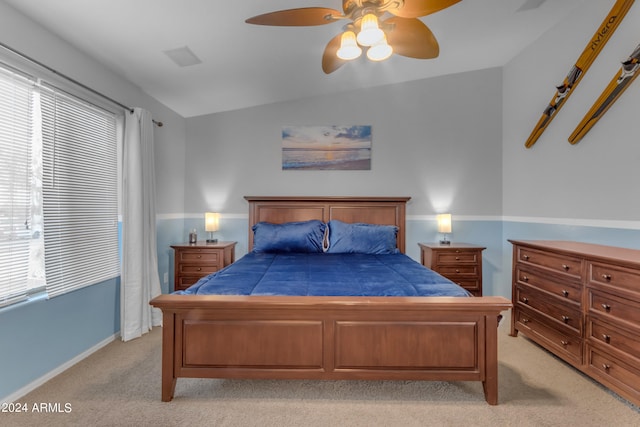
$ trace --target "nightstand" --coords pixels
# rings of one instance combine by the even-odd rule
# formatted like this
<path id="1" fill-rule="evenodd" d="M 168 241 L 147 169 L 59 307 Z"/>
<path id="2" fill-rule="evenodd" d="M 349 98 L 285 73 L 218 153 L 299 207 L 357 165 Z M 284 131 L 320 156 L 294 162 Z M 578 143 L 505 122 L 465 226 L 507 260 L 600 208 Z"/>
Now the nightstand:
<path id="1" fill-rule="evenodd" d="M 236 242 L 227 242 L 207 243 L 204 241 L 200 241 L 194 244 L 185 243 L 171 246 L 174 250 L 174 291 L 186 289 L 203 277 L 209 274 L 217 271 L 233 263 L 235 259 L 235 248 Z"/>
<path id="2" fill-rule="evenodd" d="M 452 243 L 448 245 L 444 245 L 436 243 L 431 244 L 419 243 L 421 250 L 421 263 L 425 266 L 435 271 L 451 280 L 469 291 L 476 296 L 482 296 L 482 251 L 487 248 L 475 245 L 463 243 Z"/>

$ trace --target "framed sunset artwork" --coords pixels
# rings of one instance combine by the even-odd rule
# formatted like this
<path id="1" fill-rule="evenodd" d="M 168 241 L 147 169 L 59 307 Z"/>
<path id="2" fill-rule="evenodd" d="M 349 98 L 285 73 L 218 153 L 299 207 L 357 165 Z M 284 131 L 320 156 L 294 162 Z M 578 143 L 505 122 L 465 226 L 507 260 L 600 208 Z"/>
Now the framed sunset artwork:
<path id="1" fill-rule="evenodd" d="M 282 131 L 282 170 L 371 170 L 371 159 L 372 137 L 371 125 L 354 125 L 350 126 L 329 125 L 325 126 L 283 126 Z"/>

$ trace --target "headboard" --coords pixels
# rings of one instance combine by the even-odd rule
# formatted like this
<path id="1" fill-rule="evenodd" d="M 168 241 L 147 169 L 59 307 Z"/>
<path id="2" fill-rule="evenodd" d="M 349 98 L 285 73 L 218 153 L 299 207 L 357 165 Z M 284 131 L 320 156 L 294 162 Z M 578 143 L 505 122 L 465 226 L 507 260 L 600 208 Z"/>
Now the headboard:
<path id="1" fill-rule="evenodd" d="M 394 225 L 398 227 L 397 246 L 401 253 L 405 253 L 405 231 L 406 204 L 410 197 L 343 197 L 339 196 L 331 197 L 268 197 L 244 196 L 249 203 L 249 235 L 248 244 L 249 252 L 253 247 L 253 235 L 252 226 L 259 222 L 281 223 L 317 219 L 325 222 L 334 219 L 349 223 L 354 223 L 358 222 L 382 225 Z"/>

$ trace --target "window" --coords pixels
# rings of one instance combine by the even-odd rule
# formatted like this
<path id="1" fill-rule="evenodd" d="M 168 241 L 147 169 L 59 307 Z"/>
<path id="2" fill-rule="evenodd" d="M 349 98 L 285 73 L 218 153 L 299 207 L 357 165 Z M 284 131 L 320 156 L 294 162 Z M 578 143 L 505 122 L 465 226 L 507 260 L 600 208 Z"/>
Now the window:
<path id="1" fill-rule="evenodd" d="M 34 85 L 34 80 L 22 79 L 15 73 L 2 71 L 0 78 L 0 159 L 0 277 L 11 277 L 0 282 L 0 306 L 7 305 L 27 297 L 34 285 L 27 280 L 34 237 L 44 236 L 44 257 L 47 295 L 52 297 L 119 276 L 117 192 L 117 128 L 115 115 L 47 84 Z M 40 157 L 42 167 L 41 188 L 43 203 L 43 233 L 36 233 L 30 225 L 38 216 L 33 210 L 31 201 L 38 189 L 31 185 L 30 156 Z M 29 149 L 35 135 L 41 135 L 42 151 Z"/>
<path id="2" fill-rule="evenodd" d="M 26 76 L 0 67 L 0 278 L 0 307 L 25 299 L 29 291 L 29 256 L 32 235 L 28 227 L 32 223 L 31 201 L 32 171 L 31 172 L 33 124 L 33 92 L 34 80 Z"/>

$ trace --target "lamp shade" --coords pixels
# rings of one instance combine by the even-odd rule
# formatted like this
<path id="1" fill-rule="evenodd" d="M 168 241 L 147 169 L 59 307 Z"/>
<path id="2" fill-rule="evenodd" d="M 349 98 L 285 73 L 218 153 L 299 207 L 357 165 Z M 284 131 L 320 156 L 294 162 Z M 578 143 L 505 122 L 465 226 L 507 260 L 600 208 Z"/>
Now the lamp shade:
<path id="1" fill-rule="evenodd" d="M 350 60 L 358 58 L 362 54 L 362 49 L 357 45 L 355 32 L 351 31 L 347 31 L 342 34 L 341 39 L 341 45 L 337 52 L 337 56 L 341 59 L 346 60 Z"/>
<path id="2" fill-rule="evenodd" d="M 217 213 L 208 212 L 206 213 L 205 214 L 205 231 L 207 232 L 211 232 L 218 231 L 219 229 L 219 214 Z"/>
<path id="3" fill-rule="evenodd" d="M 370 47 L 367 52 L 367 58 L 373 61 L 382 61 L 390 57 L 393 52 L 392 47 L 388 44 L 385 35 L 381 39 Z"/>
<path id="4" fill-rule="evenodd" d="M 365 46 L 371 46 L 380 41 L 384 36 L 384 32 L 379 28 L 378 23 L 378 19 L 376 15 L 370 13 L 365 15 L 362 19 L 361 24 L 361 29 L 357 37 L 357 41 L 360 45 Z"/>
<path id="5" fill-rule="evenodd" d="M 438 231 L 440 233 L 452 233 L 451 214 L 447 213 L 444 214 L 438 214 L 436 218 L 437 219 Z"/>

